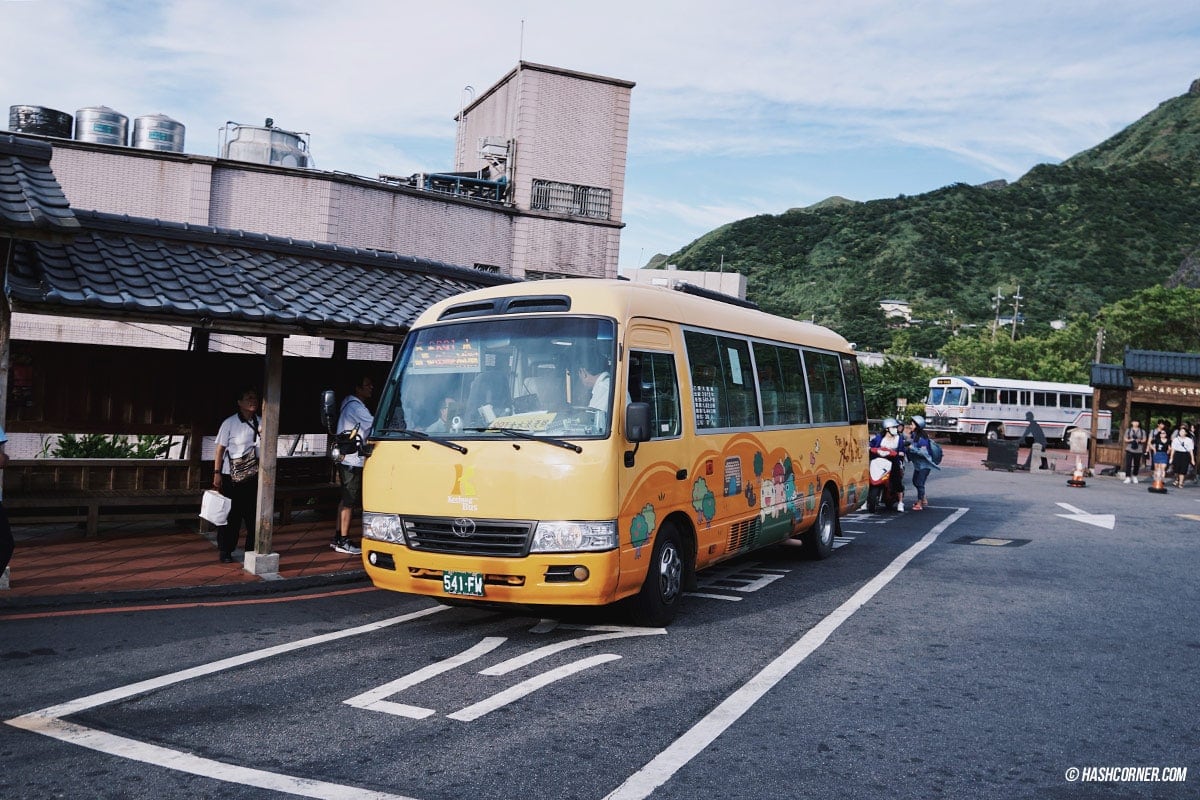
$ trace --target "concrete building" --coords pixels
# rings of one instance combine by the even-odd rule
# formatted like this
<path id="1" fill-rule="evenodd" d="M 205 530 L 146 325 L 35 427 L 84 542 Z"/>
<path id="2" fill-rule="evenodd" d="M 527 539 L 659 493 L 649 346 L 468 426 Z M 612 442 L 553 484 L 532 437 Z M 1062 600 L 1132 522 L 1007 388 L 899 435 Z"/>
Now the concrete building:
<path id="1" fill-rule="evenodd" d="M 667 287 L 672 287 L 678 283 L 687 283 L 712 291 L 746 300 L 747 282 L 746 276 L 735 272 L 683 271 L 677 270 L 671 265 L 664 269 L 638 269 L 628 268 L 620 270 L 620 277 L 636 282 Z"/>
<path id="2" fill-rule="evenodd" d="M 370 178 L 304 168 L 48 137 L 54 148 L 51 167 L 73 209 L 98 211 L 389 252 L 519 277 L 617 277 L 632 82 L 522 62 L 460 113 L 453 171 Z"/>

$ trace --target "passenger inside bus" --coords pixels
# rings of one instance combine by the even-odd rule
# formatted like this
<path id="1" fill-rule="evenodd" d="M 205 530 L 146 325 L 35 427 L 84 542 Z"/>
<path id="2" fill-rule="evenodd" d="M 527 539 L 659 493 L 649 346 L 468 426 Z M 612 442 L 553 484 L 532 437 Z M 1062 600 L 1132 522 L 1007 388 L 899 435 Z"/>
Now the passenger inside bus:
<path id="1" fill-rule="evenodd" d="M 507 370 L 492 369 L 480 372 L 471 383 L 467 402 L 468 414 L 467 421 L 469 426 L 484 427 L 491 423 L 497 416 L 507 416 L 511 411 L 510 377 Z"/>

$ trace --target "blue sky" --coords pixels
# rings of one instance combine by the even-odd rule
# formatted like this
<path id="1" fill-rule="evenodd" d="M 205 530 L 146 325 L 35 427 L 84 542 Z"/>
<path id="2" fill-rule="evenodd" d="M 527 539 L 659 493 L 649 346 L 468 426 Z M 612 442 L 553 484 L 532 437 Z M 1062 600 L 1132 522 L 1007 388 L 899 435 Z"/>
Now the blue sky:
<path id="1" fill-rule="evenodd" d="M 443 170 L 453 166 L 455 116 L 470 86 L 479 94 L 509 71 L 520 59 L 634 81 L 621 267 L 639 266 L 656 253 L 671 253 L 717 226 L 753 215 L 812 204 L 833 195 L 862 200 L 917 194 L 952 183 L 1018 178 L 1037 163 L 1054 163 L 1100 142 L 1200 79 L 1200 19 L 1194 0 L 946 2 L 745 0 L 741 2 L 614 0 L 589 4 L 542 0 L 478 1 L 343 0 L 337 3 L 272 0 L 165 0 L 154 2 L 83 0 L 0 0 L 6 67 L 0 71 L 0 107 L 29 103 L 68 111 L 105 104 L 129 116 L 164 113 L 187 125 L 187 152 L 216 156 L 220 127 L 228 121 L 258 125 L 268 116 L 285 129 L 309 132 L 317 168 L 369 176 Z"/>

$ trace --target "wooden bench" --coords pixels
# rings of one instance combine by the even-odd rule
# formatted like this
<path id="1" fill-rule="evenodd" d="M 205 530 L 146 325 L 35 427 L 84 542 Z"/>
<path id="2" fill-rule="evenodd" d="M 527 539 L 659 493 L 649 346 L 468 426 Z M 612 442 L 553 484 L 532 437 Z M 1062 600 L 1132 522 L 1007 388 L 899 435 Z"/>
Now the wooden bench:
<path id="1" fill-rule="evenodd" d="M 4 470 L 4 505 L 13 523 L 83 522 L 88 536 L 98 535 L 100 523 L 145 520 L 177 520 L 198 521 L 200 496 L 210 485 L 210 465 L 158 459 L 13 459 Z M 333 481 L 329 458 L 322 456 L 291 456 L 277 459 L 275 507 L 285 525 L 301 507 L 328 511 L 336 508 L 341 487 Z"/>
<path id="2" fill-rule="evenodd" d="M 324 513 L 336 510 L 341 494 L 341 484 L 333 480 L 334 474 L 331 459 L 323 456 L 299 456 L 281 457 L 277 460 L 276 475 L 275 510 L 280 516 L 280 524 L 290 524 L 295 511 L 303 509 L 320 511 Z"/>

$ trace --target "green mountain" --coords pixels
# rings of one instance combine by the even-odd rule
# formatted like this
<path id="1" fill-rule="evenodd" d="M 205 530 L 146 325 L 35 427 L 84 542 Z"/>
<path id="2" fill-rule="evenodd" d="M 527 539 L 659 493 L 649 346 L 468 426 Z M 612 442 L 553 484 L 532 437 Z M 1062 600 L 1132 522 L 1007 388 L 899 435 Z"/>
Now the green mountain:
<path id="1" fill-rule="evenodd" d="M 719 263 L 748 277 L 748 296 L 767 311 L 830 325 L 864 348 L 881 349 L 891 339 L 877 301 L 887 298 L 908 300 L 915 316 L 927 322 L 927 350 L 934 350 L 954 327 L 991 324 L 997 315 L 1012 315 L 1012 297 L 1020 287 L 1019 314 L 1029 332 L 1044 332 L 1051 321 L 1096 312 L 1100 307 L 1153 285 L 1200 285 L 1200 129 L 1200 79 L 1185 94 L 1168 101 L 1106 141 L 1057 165 L 1038 165 L 1013 184 L 997 181 L 980 186 L 957 184 L 924 194 L 855 203 L 836 197 L 805 208 L 744 219 L 708 233 L 657 264 L 672 263 L 682 270 L 711 270 Z M 992 303 L 997 291 L 1006 297 L 1002 304 Z"/>

